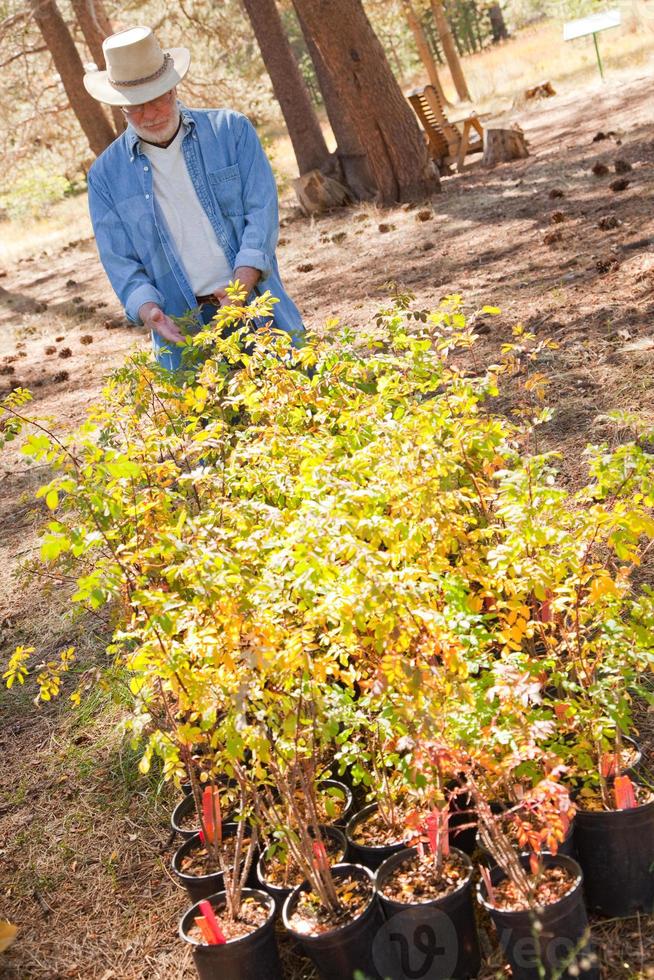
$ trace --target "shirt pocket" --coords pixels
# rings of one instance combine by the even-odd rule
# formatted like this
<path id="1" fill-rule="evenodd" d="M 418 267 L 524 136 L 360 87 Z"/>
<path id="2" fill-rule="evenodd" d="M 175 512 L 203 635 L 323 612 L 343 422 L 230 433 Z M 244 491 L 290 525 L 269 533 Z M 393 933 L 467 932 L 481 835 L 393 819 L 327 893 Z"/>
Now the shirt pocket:
<path id="1" fill-rule="evenodd" d="M 207 173 L 212 192 L 219 205 L 221 212 L 225 215 L 243 215 L 242 187 L 239 169 L 238 165 L 235 165 Z"/>

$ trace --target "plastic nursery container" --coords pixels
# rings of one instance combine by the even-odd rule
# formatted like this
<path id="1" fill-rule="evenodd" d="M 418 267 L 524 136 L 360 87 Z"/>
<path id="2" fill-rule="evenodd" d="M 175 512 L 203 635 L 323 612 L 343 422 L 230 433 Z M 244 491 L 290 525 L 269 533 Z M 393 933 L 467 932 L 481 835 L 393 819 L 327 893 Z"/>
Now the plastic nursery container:
<path id="1" fill-rule="evenodd" d="M 171 815 L 170 822 L 171 828 L 174 832 L 185 840 L 189 839 L 197 834 L 200 828 L 200 821 L 197 812 L 194 798 L 191 792 L 183 797 L 173 810 Z M 183 827 L 182 822 L 184 818 L 191 814 L 195 814 L 196 826 L 190 829 Z"/>
<path id="2" fill-rule="evenodd" d="M 181 870 L 181 861 L 194 850 L 202 846 L 199 834 L 195 834 L 194 836 L 186 840 L 177 850 L 173 856 L 171 865 L 174 875 L 186 889 L 192 901 L 197 902 L 223 890 L 223 872 L 218 871 L 203 875 L 192 875 Z M 239 827 L 238 823 L 225 823 L 222 827 L 223 837 L 235 836 Z M 255 854 L 248 878 L 247 884 L 256 885 L 256 880 L 254 867 L 258 856 Z M 246 833 L 251 833 L 250 829 L 246 827 Z"/>
<path id="3" fill-rule="evenodd" d="M 277 914 L 280 915 L 285 901 L 295 886 L 288 887 L 275 885 L 269 882 L 266 876 L 266 856 L 268 849 L 261 856 L 256 867 L 257 885 L 275 900 Z M 342 857 L 339 864 L 347 860 L 348 845 L 344 833 L 338 827 L 330 825 L 321 825 L 320 830 L 323 836 L 328 837 L 342 848 Z"/>
<path id="4" fill-rule="evenodd" d="M 197 903 L 182 916 L 179 927 L 179 934 L 183 941 L 191 945 L 193 958 L 200 980 L 269 980 L 282 980 L 283 976 L 276 945 L 274 903 L 270 896 L 258 890 L 243 889 L 242 898 L 254 898 L 268 910 L 267 918 L 263 925 L 247 935 L 220 945 L 200 944 L 188 934 L 196 917 L 202 914 Z M 225 892 L 210 896 L 209 900 L 218 918 L 224 914 L 226 903 Z"/>
<path id="5" fill-rule="evenodd" d="M 349 922 L 321 934 L 309 935 L 298 932 L 290 927 L 289 921 L 294 912 L 301 892 L 310 889 L 306 881 L 295 888 L 287 898 L 283 908 L 282 916 L 284 927 L 303 953 L 311 959 L 318 971 L 321 980 L 350 980 L 358 970 L 369 980 L 380 980 L 391 975 L 381 965 L 383 972 L 379 972 L 375 959 L 373 945 L 379 931 L 384 925 L 383 915 L 375 893 L 373 875 L 369 869 L 360 865 L 338 864 L 331 869 L 335 881 L 346 876 L 368 881 L 371 887 L 370 902 L 358 916 Z"/>
<path id="6" fill-rule="evenodd" d="M 473 908 L 472 893 L 473 868 L 469 857 L 463 852 L 453 848 L 451 853 L 456 855 L 466 864 L 468 874 L 464 881 L 451 893 L 435 900 L 400 902 L 385 896 L 384 888 L 393 872 L 402 864 L 413 861 L 417 856 L 417 848 L 407 848 L 386 859 L 376 872 L 375 886 L 386 920 L 393 925 L 386 933 L 392 959 L 392 977 L 400 978 L 418 976 L 427 977 L 431 980 L 468 980 L 477 976 L 480 966 L 480 952 Z"/>
<path id="7" fill-rule="evenodd" d="M 611 917 L 627 916 L 639 911 L 649 913 L 654 911 L 654 800 L 631 809 L 610 811 L 589 811 L 578 808 L 575 819 L 575 841 L 579 862 L 583 870 L 586 899 L 589 908 Z"/>
<path id="8" fill-rule="evenodd" d="M 317 790 L 320 793 L 326 790 L 337 790 L 343 794 L 344 806 L 339 816 L 329 823 L 336 827 L 345 827 L 354 809 L 353 795 L 349 787 L 340 780 L 328 778 L 319 781 L 317 785 Z"/>
<path id="9" fill-rule="evenodd" d="M 599 971 L 593 960 L 588 937 L 588 921 L 583 895 L 583 875 L 578 863 L 567 855 L 543 855 L 543 862 L 548 866 L 566 867 L 577 879 L 572 890 L 554 903 L 539 910 L 511 911 L 498 909 L 490 904 L 483 881 L 478 884 L 478 900 L 489 911 L 507 962 L 511 966 L 513 980 L 541 980 L 545 978 L 581 978 L 585 980 L 599 980 Z M 496 885 L 507 876 L 499 867 L 490 872 L 492 885 Z M 528 869 L 528 858 L 522 857 L 523 866 Z"/>
<path id="10" fill-rule="evenodd" d="M 361 864 L 375 872 L 383 862 L 393 854 L 406 848 L 406 841 L 400 841 L 396 843 L 376 846 L 371 846 L 357 843 L 353 839 L 353 834 L 357 825 L 378 810 L 378 804 L 374 803 L 365 807 L 353 815 L 348 822 L 345 830 L 348 846 L 349 859 L 352 863 Z"/>

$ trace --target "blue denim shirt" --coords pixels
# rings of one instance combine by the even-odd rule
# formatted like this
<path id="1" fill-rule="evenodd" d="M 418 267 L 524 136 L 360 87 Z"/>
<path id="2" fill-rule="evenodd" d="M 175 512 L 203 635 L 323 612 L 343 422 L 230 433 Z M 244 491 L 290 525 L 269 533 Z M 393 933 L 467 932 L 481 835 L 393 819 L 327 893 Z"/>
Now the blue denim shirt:
<path id="1" fill-rule="evenodd" d="M 248 118 L 232 110 L 190 110 L 180 105 L 182 121 L 187 130 L 182 143 L 186 164 L 199 199 L 232 267 L 250 266 L 262 272 L 255 292 L 269 291 L 280 300 L 274 307 L 274 325 L 290 334 L 295 344 L 300 346 L 305 332 L 299 311 L 281 284 L 275 252 L 279 230 L 277 192 L 271 166 Z M 140 323 L 138 311 L 145 302 L 155 302 L 169 315 L 179 316 L 198 305 L 153 192 L 152 174 L 148 158 L 140 152 L 140 140 L 131 126 L 101 154 L 89 171 L 88 181 L 90 213 L 101 261 L 130 321 Z M 181 349 L 152 334 L 156 360 L 172 370 L 180 365 Z"/>

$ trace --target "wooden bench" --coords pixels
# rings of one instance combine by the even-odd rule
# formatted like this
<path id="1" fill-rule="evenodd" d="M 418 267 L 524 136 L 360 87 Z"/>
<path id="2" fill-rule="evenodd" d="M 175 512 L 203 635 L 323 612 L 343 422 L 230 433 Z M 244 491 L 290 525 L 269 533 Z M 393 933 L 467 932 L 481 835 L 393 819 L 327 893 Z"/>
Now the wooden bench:
<path id="1" fill-rule="evenodd" d="M 427 85 L 408 94 L 408 99 L 424 129 L 432 158 L 441 169 L 455 163 L 458 171 L 463 169 L 466 156 L 473 153 L 483 152 L 484 146 L 483 126 L 475 112 L 453 123 L 448 120 L 436 90 L 433 85 Z M 478 135 L 473 139 L 473 130 Z"/>

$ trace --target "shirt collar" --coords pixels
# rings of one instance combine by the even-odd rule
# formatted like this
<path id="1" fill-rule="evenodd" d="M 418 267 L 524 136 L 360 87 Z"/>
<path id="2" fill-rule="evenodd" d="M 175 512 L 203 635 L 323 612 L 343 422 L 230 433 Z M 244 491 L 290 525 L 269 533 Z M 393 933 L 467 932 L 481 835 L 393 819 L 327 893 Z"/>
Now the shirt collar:
<path id="1" fill-rule="evenodd" d="M 131 163 L 139 152 L 139 148 L 140 138 L 133 128 L 129 122 L 125 133 Z M 196 124 L 194 119 L 190 112 L 182 103 L 178 101 L 182 123 L 186 128 L 186 132 L 194 128 Z"/>

